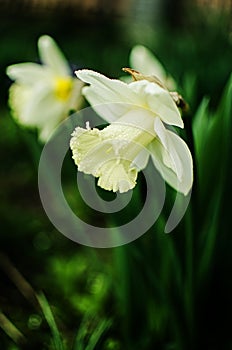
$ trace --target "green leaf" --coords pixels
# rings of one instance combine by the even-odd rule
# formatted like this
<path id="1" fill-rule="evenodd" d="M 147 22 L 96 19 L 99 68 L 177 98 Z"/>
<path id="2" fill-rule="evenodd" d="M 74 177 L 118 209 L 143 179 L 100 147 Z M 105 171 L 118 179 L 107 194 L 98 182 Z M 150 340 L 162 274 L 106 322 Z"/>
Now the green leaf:
<path id="1" fill-rule="evenodd" d="M 205 276 L 209 273 L 213 259 L 216 244 L 217 234 L 220 230 L 221 217 L 223 209 L 223 197 L 227 190 L 228 183 L 229 179 L 227 174 L 230 166 L 232 123 L 232 74 L 226 86 L 217 110 L 212 116 L 204 135 L 204 129 L 202 132 L 202 141 L 204 137 L 205 140 L 197 150 L 198 154 L 201 186 L 199 191 L 202 201 L 202 191 L 204 191 L 204 202 L 201 201 L 201 206 L 204 210 L 202 214 L 202 221 L 201 234 L 199 242 L 200 255 L 199 258 L 199 269 L 198 273 L 199 285 L 204 281 Z M 196 120 L 195 131 L 197 130 L 197 124 L 198 120 Z M 198 125 L 206 125 L 205 121 Z M 202 120 L 205 118 L 202 114 Z"/>
<path id="2" fill-rule="evenodd" d="M 230 137 L 232 130 L 232 79 L 231 77 L 225 89 L 218 108 L 216 112 L 210 115 L 208 108 L 208 103 L 207 99 L 204 100 L 199 108 L 194 120 L 193 126 L 194 140 L 196 149 L 197 169 L 199 180 L 199 193 L 201 197 L 201 204 L 206 205 L 210 199 L 210 195 L 214 196 L 214 194 L 216 187 L 220 186 L 222 192 L 225 185 L 225 175 L 227 171 L 229 150 L 230 146 Z"/>
<path id="3" fill-rule="evenodd" d="M 42 293 L 40 293 L 37 297 L 42 310 L 45 318 L 50 328 L 52 336 L 52 340 L 54 345 L 55 350 L 65 350 L 65 348 L 58 329 L 53 315 L 49 304 L 44 294 Z"/>
<path id="4" fill-rule="evenodd" d="M 200 161 L 200 157 L 204 148 L 205 140 L 206 140 L 205 135 L 206 131 L 209 130 L 209 110 L 208 112 L 209 98 L 204 97 L 195 115 L 193 122 L 193 129 L 194 143 L 195 151 L 197 156 L 197 160 Z"/>
<path id="5" fill-rule="evenodd" d="M 75 341 L 74 345 L 73 350 L 94 350 L 99 343 L 100 340 L 102 336 L 110 327 L 112 323 L 111 320 L 107 319 L 103 319 L 97 320 L 98 319 L 91 317 L 88 313 L 85 318 L 83 320 L 78 331 Z"/>

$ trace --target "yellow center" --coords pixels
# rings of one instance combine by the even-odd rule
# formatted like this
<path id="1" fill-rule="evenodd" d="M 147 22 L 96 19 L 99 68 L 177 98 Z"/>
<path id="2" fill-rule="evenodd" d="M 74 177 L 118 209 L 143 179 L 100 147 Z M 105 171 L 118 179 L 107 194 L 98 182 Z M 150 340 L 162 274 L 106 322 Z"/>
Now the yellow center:
<path id="1" fill-rule="evenodd" d="M 64 78 L 57 78 L 55 82 L 55 94 L 58 99 L 62 101 L 65 101 L 69 99 L 73 85 L 73 79 L 70 77 L 66 77 Z"/>

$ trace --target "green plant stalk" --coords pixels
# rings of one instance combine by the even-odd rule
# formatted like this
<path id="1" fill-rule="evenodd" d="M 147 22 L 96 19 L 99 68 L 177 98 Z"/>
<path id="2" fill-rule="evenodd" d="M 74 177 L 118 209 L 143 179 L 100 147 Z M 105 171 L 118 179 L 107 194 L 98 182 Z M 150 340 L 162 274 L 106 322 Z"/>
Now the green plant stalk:
<path id="1" fill-rule="evenodd" d="M 206 275 L 209 271 L 215 248 L 218 229 L 219 229 L 220 215 L 223 209 L 223 197 L 226 191 L 227 182 L 229 181 L 227 174 L 228 164 L 230 164 L 231 146 L 231 134 L 232 126 L 231 122 L 232 110 L 232 75 L 231 75 L 223 93 L 219 106 L 214 117 L 212 126 L 214 132 L 220 132 L 222 136 L 221 139 L 221 147 L 220 170 L 219 176 L 217 181 L 219 185 L 215 189 L 208 212 L 206 216 L 207 219 L 202 229 L 203 233 L 207 231 L 207 235 L 202 235 L 204 241 L 201 242 L 204 247 L 200 259 L 198 275 L 199 289 L 204 280 Z"/>
<path id="2" fill-rule="evenodd" d="M 195 329 L 195 317 L 194 313 L 195 307 L 195 270 L 194 272 L 195 242 L 194 237 L 196 233 L 195 230 L 195 215 L 193 215 L 197 213 L 197 207 L 198 201 L 196 188 L 197 188 L 198 177 L 196 164 L 196 158 L 192 126 L 192 116 L 190 112 L 186 115 L 185 128 L 186 126 L 186 134 L 189 146 L 192 154 L 193 162 L 194 184 L 193 182 L 192 195 L 185 217 L 185 255 L 186 275 L 184 287 L 185 293 L 184 297 L 185 301 L 185 310 L 189 336 L 188 349 L 194 349 Z"/>
<path id="3" fill-rule="evenodd" d="M 184 287 L 185 293 L 185 306 L 186 318 L 188 326 L 189 336 L 189 342 L 188 349 L 191 349 L 191 343 L 193 346 L 195 329 L 194 324 L 195 320 L 194 313 L 195 306 L 194 281 L 194 238 L 193 240 L 194 235 L 193 222 L 192 207 L 191 202 L 187 211 L 186 216 L 185 225 L 186 229 L 185 233 L 186 237 L 185 255 L 186 273 L 185 283 Z"/>
<path id="4" fill-rule="evenodd" d="M 55 350 L 65 350 L 65 348 L 58 329 L 53 315 L 49 304 L 44 294 L 42 293 L 40 293 L 37 297 L 39 302 L 45 318 L 50 328 L 52 336 L 52 340 L 54 345 Z"/>
<path id="5" fill-rule="evenodd" d="M 183 338 L 184 330 L 180 321 L 179 314 L 175 307 L 175 302 L 170 292 L 172 292 L 168 286 L 167 280 L 160 280 L 158 276 L 156 276 L 151 268 L 152 264 L 152 261 L 147 261 L 145 268 L 146 274 L 147 274 L 151 284 L 151 288 L 153 289 L 153 295 L 155 299 L 157 296 L 161 299 L 162 305 L 165 305 L 167 311 L 171 321 L 172 327 L 171 331 L 172 331 L 175 341 L 178 350 L 185 350 L 184 337 Z M 169 260 L 170 265 L 168 266 L 169 272 L 167 278 L 170 279 L 170 276 L 173 276 L 173 272 L 169 269 L 174 267 L 174 270 L 177 271 L 176 288 L 181 290 L 183 281 L 180 261 L 178 253 L 173 242 L 171 238 L 166 235 L 160 240 L 163 234 L 166 223 L 166 218 L 162 212 L 157 222 L 157 232 L 152 232 L 151 241 L 151 247 L 155 247 L 158 243 L 163 257 L 164 261 Z M 157 242 L 155 235 L 159 235 Z M 144 252 L 144 257 L 146 257 L 146 252 Z M 154 257 L 152 253 L 151 258 Z M 162 272 L 166 275 L 165 271 Z"/>

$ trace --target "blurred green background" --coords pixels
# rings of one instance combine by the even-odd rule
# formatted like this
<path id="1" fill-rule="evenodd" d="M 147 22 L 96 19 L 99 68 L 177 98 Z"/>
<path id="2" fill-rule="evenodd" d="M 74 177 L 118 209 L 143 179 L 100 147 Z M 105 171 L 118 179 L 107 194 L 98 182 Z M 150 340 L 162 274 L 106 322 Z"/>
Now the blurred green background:
<path id="1" fill-rule="evenodd" d="M 193 114 L 200 113 L 199 106 L 204 96 L 210 97 L 209 107 L 201 110 L 212 117 L 218 111 L 216 131 L 221 127 L 218 105 L 232 69 L 232 5 L 230 1 L 142 1 L 137 0 L 110 2 L 97 0 L 75 1 L 14 1 L 0 0 L 0 24 L 0 153 L 1 157 L 0 180 L 1 201 L 0 205 L 1 225 L 0 282 L 0 347 L 7 350 L 32 349 L 118 350 L 143 349 L 232 349 L 231 324 L 231 296 L 232 292 L 231 267 L 231 253 L 232 243 L 230 231 L 231 166 L 229 161 L 223 169 L 224 176 L 222 181 L 219 172 L 223 137 L 226 137 L 226 153 L 230 151 L 229 133 L 225 134 L 220 130 L 201 170 L 205 179 L 207 191 L 201 190 L 194 213 L 194 219 L 189 225 L 189 217 L 169 237 L 163 233 L 161 220 L 144 236 L 125 247 L 104 250 L 80 246 L 67 239 L 54 228 L 46 216 L 39 198 L 37 183 L 37 161 L 34 148 L 28 147 L 28 139 L 36 139 L 35 133 L 20 128 L 11 117 L 7 104 L 8 92 L 11 83 L 4 71 L 9 64 L 29 61 L 38 62 L 37 41 L 41 35 L 48 34 L 54 38 L 74 68 L 90 68 L 112 77 L 122 76 L 121 68 L 127 66 L 130 51 L 134 44 L 144 44 L 153 51 L 178 83 L 181 93 L 189 103 Z M 193 272 L 201 257 L 199 248 L 209 247 L 210 257 L 206 271 L 198 281 Z M 77 205 L 73 196 L 73 178 L 66 177 L 67 196 Z M 218 202 L 217 221 L 214 217 L 214 204 Z M 35 298 L 35 293 L 41 293 L 39 299 Z M 206 240 L 211 231 L 211 240 Z"/>

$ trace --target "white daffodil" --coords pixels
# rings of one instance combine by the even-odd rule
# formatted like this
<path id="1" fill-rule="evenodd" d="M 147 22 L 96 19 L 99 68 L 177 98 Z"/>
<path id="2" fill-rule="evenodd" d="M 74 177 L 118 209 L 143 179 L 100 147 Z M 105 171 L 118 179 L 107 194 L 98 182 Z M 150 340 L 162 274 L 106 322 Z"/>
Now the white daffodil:
<path id="1" fill-rule="evenodd" d="M 29 127 L 33 127 L 39 129 L 39 137 L 41 141 L 45 142 L 55 128 L 62 120 L 68 116 L 70 110 L 76 110 L 82 101 L 81 90 L 83 83 L 72 77 L 72 72 L 64 56 L 52 38 L 44 34 L 38 41 L 38 48 L 40 57 L 42 64 L 32 63 L 21 63 L 9 66 L 7 69 L 7 73 L 10 78 L 15 81 L 10 88 L 9 93 L 9 104 L 14 118 L 21 124 Z"/>
<path id="2" fill-rule="evenodd" d="M 143 72 L 144 75 L 153 75 L 157 77 L 169 90 L 175 90 L 176 88 L 176 84 L 174 80 L 171 75 L 167 73 L 165 69 L 161 63 L 157 58 L 149 49 L 142 45 L 137 45 L 132 48 L 129 59 L 130 65 L 134 69 L 140 72 Z"/>
<path id="3" fill-rule="evenodd" d="M 183 128 L 183 122 L 178 109 L 168 91 L 162 88 L 158 84 L 144 80 L 136 81 L 128 84 L 119 80 L 110 79 L 96 72 L 89 70 L 80 70 L 76 72 L 78 78 L 90 85 L 83 88 L 83 94 L 96 112 L 107 121 L 110 125 L 101 130 L 95 128 L 91 129 L 88 122 L 86 128 L 77 127 L 73 132 L 70 144 L 73 154 L 73 158 L 79 170 L 87 174 L 91 174 L 99 179 L 98 185 L 107 190 L 125 192 L 135 187 L 138 171 L 146 167 L 150 155 L 155 166 L 166 181 L 179 192 L 187 195 L 191 188 L 193 180 L 193 170 L 191 154 L 185 142 L 173 132 L 167 129 L 167 124 Z"/>

